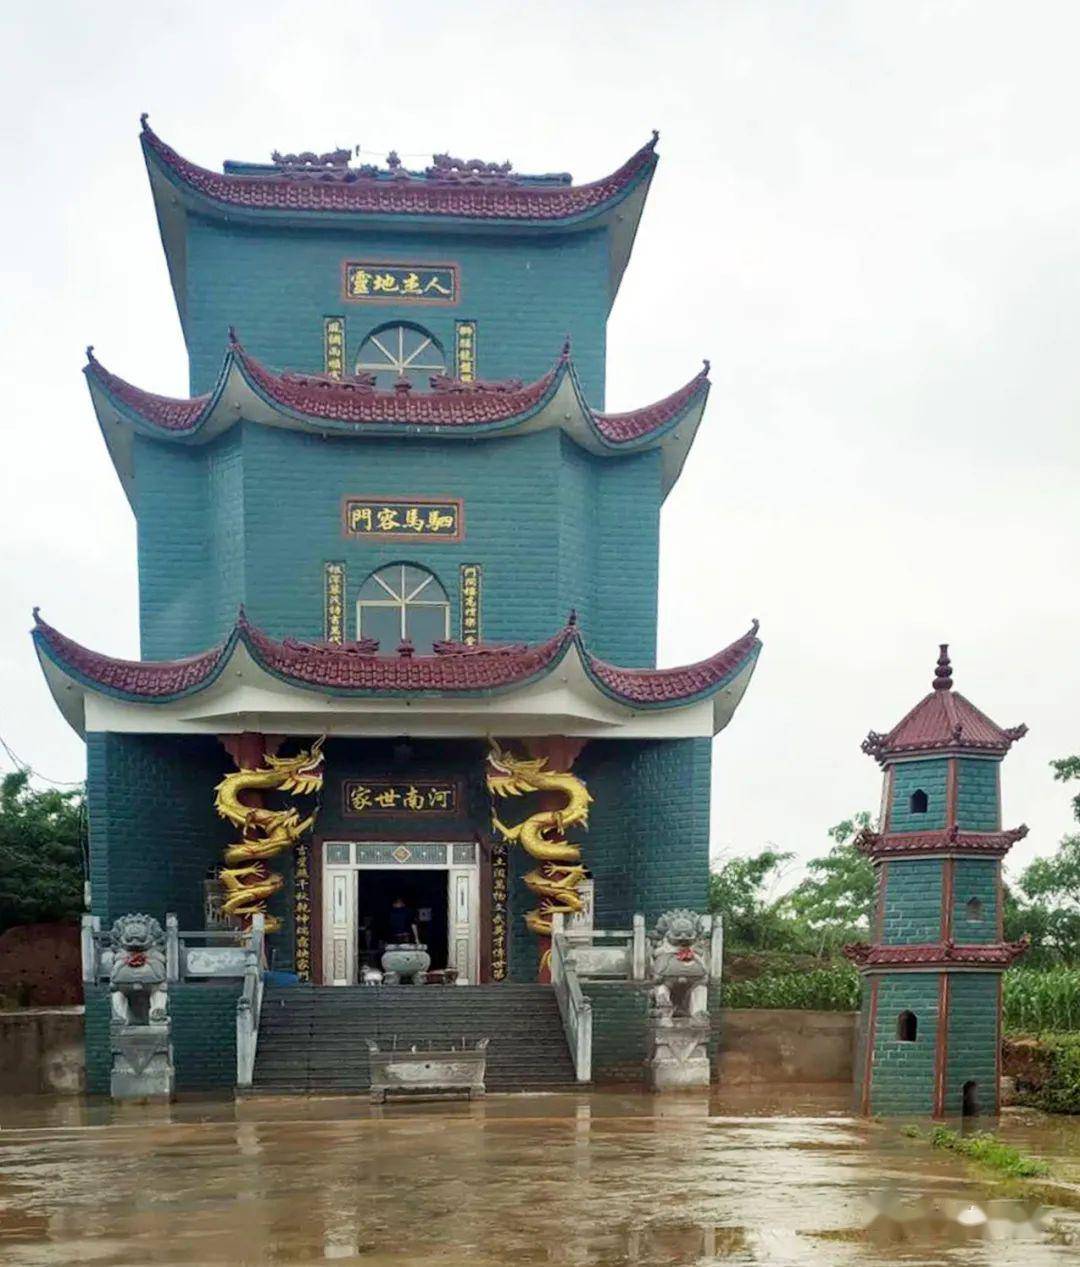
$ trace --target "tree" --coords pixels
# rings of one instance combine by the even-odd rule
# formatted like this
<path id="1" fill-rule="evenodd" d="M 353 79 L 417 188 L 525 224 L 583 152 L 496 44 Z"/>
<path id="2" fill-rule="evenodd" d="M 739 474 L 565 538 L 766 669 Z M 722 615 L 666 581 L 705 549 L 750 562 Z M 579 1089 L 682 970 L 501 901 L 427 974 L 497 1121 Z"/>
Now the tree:
<path id="1" fill-rule="evenodd" d="M 844 942 L 868 935 L 870 918 L 875 902 L 875 876 L 871 861 L 855 848 L 854 839 L 859 831 L 870 826 L 871 816 L 868 811 L 862 811 L 830 828 L 828 833 L 835 843 L 827 854 L 808 863 L 809 876 L 789 895 L 789 904 L 795 916 L 805 927 L 804 938 L 813 940 L 819 955 L 838 949 Z"/>
<path id="2" fill-rule="evenodd" d="M 83 872 L 82 849 L 84 804 L 82 791 L 36 790 L 30 786 L 28 771 L 15 771 L 0 779 L 0 931 L 19 924 L 76 919 L 83 908 Z"/>
<path id="3" fill-rule="evenodd" d="M 1069 962 L 1080 960 L 1080 833 L 1063 837 L 1054 856 L 1037 859 L 1027 866 L 1019 878 L 1019 887 L 1026 901 L 1018 901 L 1013 893 L 1007 895 L 1005 906 L 1007 936 L 1029 933 L 1035 950 L 1044 949 Z M 1071 756 L 1051 762 L 1055 780 L 1065 782 L 1080 778 L 1080 756 Z M 1072 800 L 1074 816 L 1080 821 L 1080 794 Z"/>
<path id="4" fill-rule="evenodd" d="M 789 852 L 782 852 L 769 847 L 753 857 L 738 857 L 727 860 L 710 876 L 709 911 L 723 916 L 726 940 L 732 948 L 753 949 L 780 949 L 785 941 L 785 923 L 781 910 L 783 899 L 774 899 L 765 892 L 767 882 L 773 889 L 781 881 L 781 868 L 794 856 Z"/>

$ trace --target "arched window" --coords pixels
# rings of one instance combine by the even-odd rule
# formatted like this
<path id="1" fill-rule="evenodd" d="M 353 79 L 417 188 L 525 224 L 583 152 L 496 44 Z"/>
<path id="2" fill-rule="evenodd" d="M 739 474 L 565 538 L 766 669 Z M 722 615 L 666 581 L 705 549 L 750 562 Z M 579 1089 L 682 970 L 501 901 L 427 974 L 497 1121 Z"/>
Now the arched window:
<path id="1" fill-rule="evenodd" d="M 967 901 L 965 907 L 967 921 L 977 922 L 982 919 L 983 911 L 982 902 L 976 897 L 972 897 Z"/>
<path id="2" fill-rule="evenodd" d="M 381 390 L 389 390 L 402 378 L 408 380 L 414 389 L 428 389 L 431 374 L 445 372 L 445 358 L 442 348 L 431 333 L 419 326 L 408 323 L 392 323 L 374 329 L 365 339 L 358 352 L 355 368 L 358 375 L 371 374 L 375 376 L 375 386 Z"/>
<path id="3" fill-rule="evenodd" d="M 927 813 L 928 807 L 928 795 L 923 789 L 917 789 L 911 795 L 909 805 L 910 813 L 915 814 L 923 814 Z"/>
<path id="4" fill-rule="evenodd" d="M 393 564 L 373 572 L 360 587 L 357 600 L 357 637 L 378 639 L 382 653 L 393 653 L 402 639 L 409 638 L 418 654 L 430 654 L 434 642 L 448 639 L 450 626 L 450 606 L 446 591 L 431 572 L 412 564 Z"/>
<path id="5" fill-rule="evenodd" d="M 909 1010 L 904 1010 L 898 1015 L 896 1035 L 899 1041 L 908 1042 L 915 1042 L 917 1038 L 917 1016 Z"/>
<path id="6" fill-rule="evenodd" d="M 974 1079 L 964 1082 L 962 1089 L 962 1117 L 977 1116 L 981 1113 L 978 1097 L 978 1084 Z"/>

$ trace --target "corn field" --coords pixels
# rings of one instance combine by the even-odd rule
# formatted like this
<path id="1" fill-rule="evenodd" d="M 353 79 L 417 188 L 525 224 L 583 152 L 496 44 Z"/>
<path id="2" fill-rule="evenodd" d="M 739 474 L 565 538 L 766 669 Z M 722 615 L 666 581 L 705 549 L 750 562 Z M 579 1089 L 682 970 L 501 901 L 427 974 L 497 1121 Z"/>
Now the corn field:
<path id="1" fill-rule="evenodd" d="M 860 999 L 859 975 L 849 964 L 837 964 L 812 971 L 762 976 L 751 980 L 723 983 L 723 1006 L 731 1008 L 778 1008 L 841 1011 L 857 1010 Z M 1005 973 L 1003 994 L 1004 1030 L 1011 1033 L 1080 1032 L 1080 969 L 1060 967 L 1046 970 L 1014 969 Z"/>
<path id="2" fill-rule="evenodd" d="M 1005 973 L 1003 997 L 1004 1027 L 1007 1032 L 1020 1033 L 1063 1032 L 1080 1031 L 1080 969 L 1060 967 L 1046 970 L 1014 969 Z"/>

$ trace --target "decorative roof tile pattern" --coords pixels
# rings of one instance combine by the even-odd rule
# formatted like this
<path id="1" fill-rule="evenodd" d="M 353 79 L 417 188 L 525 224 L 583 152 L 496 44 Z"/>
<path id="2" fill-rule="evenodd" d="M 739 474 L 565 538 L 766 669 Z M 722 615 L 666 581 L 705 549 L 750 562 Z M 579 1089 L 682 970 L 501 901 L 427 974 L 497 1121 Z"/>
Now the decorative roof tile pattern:
<path id="1" fill-rule="evenodd" d="M 142 143 L 149 159 L 168 170 L 178 182 L 218 204 L 258 211 L 383 216 L 434 216 L 458 219 L 522 222 L 555 222 L 572 220 L 597 211 L 620 198 L 655 167 L 657 134 L 613 174 L 585 185 L 540 185 L 511 179 L 488 184 L 443 182 L 402 174 L 400 179 L 388 180 L 359 174 L 349 181 L 300 179 L 284 171 L 271 175 L 243 175 L 216 173 L 185 160 L 153 132 L 143 115 Z"/>
<path id="2" fill-rule="evenodd" d="M 860 968 L 928 968 L 969 967 L 1006 968 L 1028 949 L 1029 941 L 1025 938 L 1015 942 L 1003 942 L 975 945 L 962 945 L 951 942 L 931 944 L 892 945 L 888 946 L 863 943 L 850 943 L 843 947 L 843 954 Z"/>
<path id="3" fill-rule="evenodd" d="M 924 697 L 887 735 L 871 731 L 862 744 L 862 750 L 882 762 L 888 758 L 903 754 L 914 754 L 939 750 L 966 750 L 1004 756 L 1014 742 L 1027 733 L 1027 726 L 1003 729 L 952 688 L 952 671 L 947 645 L 942 643 L 931 694 Z"/>
<path id="4" fill-rule="evenodd" d="M 618 669 L 590 657 L 573 622 L 545 642 L 534 646 L 472 646 L 459 652 L 443 649 L 437 654 L 422 657 L 409 654 L 374 655 L 369 643 L 343 646 L 290 639 L 278 640 L 251 625 L 242 613 L 227 642 L 201 655 L 177 661 L 143 662 L 120 660 L 94 652 L 65 637 L 41 619 L 35 610 L 34 638 L 40 653 L 85 684 L 138 701 L 161 702 L 194 692 L 211 683 L 239 643 L 263 669 L 289 683 L 306 688 L 362 694 L 458 694 L 485 693 L 523 685 L 555 668 L 572 645 L 576 647 L 588 672 L 612 698 L 632 708 L 676 706 L 721 688 L 739 671 L 751 665 L 760 645 L 753 631 L 711 659 L 683 669 L 655 670 Z"/>
<path id="5" fill-rule="evenodd" d="M 321 422 L 351 425 L 384 425 L 451 430 L 484 429 L 504 423 L 509 426 L 528 419 L 549 400 L 569 373 L 578 389 L 567 345 L 549 373 L 532 382 L 461 384 L 453 382 L 427 393 L 407 389 L 378 390 L 358 381 L 270 370 L 247 352 L 230 333 L 230 347 L 215 391 L 184 401 L 144 391 L 105 369 L 88 348 L 87 377 L 102 387 L 114 401 L 148 425 L 165 432 L 188 433 L 197 430 L 215 408 L 232 364 L 236 364 L 249 384 L 272 405 L 317 425 Z M 683 415 L 709 391 L 708 363 L 689 383 L 661 400 L 639 410 L 618 414 L 592 412 L 581 398 L 582 411 L 602 441 L 613 446 L 632 443 L 662 432 Z"/>
<path id="6" fill-rule="evenodd" d="M 857 849 L 869 857 L 876 858 L 898 855 L 917 855 L 939 853 L 960 854 L 972 854 L 1002 858 L 1013 845 L 1028 834 L 1027 825 L 1001 832 L 981 833 L 960 831 L 956 826 L 947 831 L 895 834 L 882 834 L 868 830 L 859 833 L 854 842 Z"/>
<path id="7" fill-rule="evenodd" d="M 186 399 L 173 398 L 144 391 L 105 369 L 95 357 L 93 345 L 86 348 L 87 364 L 83 373 L 97 382 L 118 402 L 153 425 L 165 431 L 183 432 L 194 428 L 210 404 L 213 397 L 210 393 Z"/>
<path id="8" fill-rule="evenodd" d="M 132 697 L 157 699 L 190 693 L 209 682 L 223 664 L 233 644 L 232 639 L 198 655 L 172 661 L 131 661 L 112 657 L 93 651 L 70 639 L 42 620 L 36 607 L 34 611 L 35 628 L 33 632 L 36 643 L 47 646 L 51 658 L 58 662 L 73 676 L 89 684 Z"/>
<path id="9" fill-rule="evenodd" d="M 756 636 L 759 625 L 755 619 L 749 632 L 740 639 L 712 657 L 687 666 L 656 670 L 619 668 L 586 654 L 587 669 L 612 694 L 625 701 L 640 704 L 662 704 L 677 700 L 687 700 L 717 689 L 731 679 L 760 648 L 760 643 Z"/>

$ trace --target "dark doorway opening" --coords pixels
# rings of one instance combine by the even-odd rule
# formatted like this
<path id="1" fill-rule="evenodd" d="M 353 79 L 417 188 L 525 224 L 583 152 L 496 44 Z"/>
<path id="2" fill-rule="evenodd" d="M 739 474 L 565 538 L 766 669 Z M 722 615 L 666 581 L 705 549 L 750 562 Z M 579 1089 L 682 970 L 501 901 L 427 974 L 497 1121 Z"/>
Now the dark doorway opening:
<path id="1" fill-rule="evenodd" d="M 357 888 L 358 966 L 378 968 L 382 952 L 387 943 L 396 939 L 391 936 L 390 910 L 396 898 L 402 897 L 416 924 L 421 944 L 425 945 L 431 957 L 431 970 L 446 968 L 448 955 L 448 872 L 444 870 L 381 870 L 359 870 Z"/>
<path id="2" fill-rule="evenodd" d="M 970 1080 L 963 1084 L 962 1093 L 962 1114 L 964 1118 L 978 1116 L 980 1112 L 978 1097 L 978 1085 L 976 1081 Z"/>

